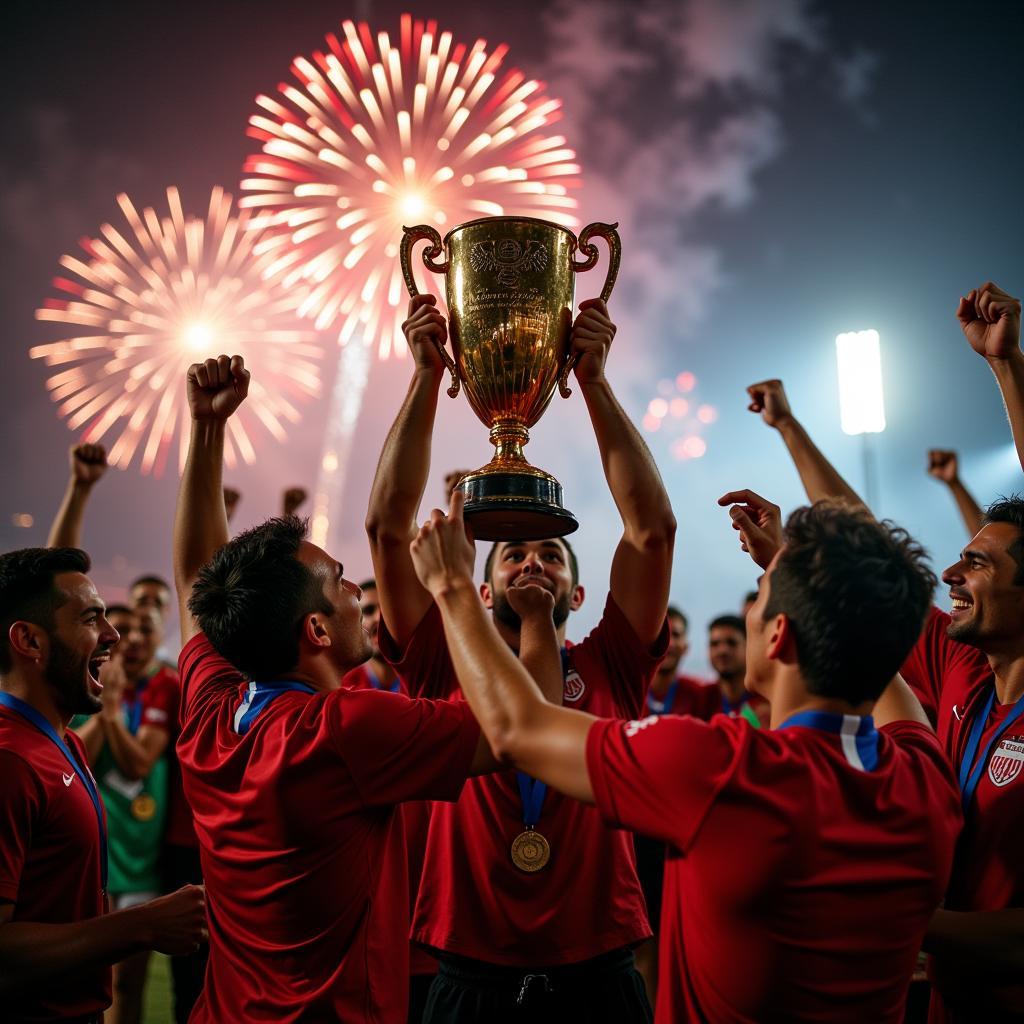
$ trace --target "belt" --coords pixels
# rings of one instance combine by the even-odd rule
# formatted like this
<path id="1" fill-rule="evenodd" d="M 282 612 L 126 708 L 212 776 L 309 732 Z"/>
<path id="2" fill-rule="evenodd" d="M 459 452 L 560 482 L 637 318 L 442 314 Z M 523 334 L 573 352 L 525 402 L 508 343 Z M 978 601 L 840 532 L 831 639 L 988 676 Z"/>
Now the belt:
<path id="1" fill-rule="evenodd" d="M 629 973 L 636 966 L 632 949 L 625 948 L 612 951 L 581 962 L 541 967 L 509 967 L 449 954 L 439 956 L 439 975 L 463 986 L 498 993 L 505 992 L 514 995 L 516 1004 L 521 1005 L 592 982 L 595 977 Z"/>

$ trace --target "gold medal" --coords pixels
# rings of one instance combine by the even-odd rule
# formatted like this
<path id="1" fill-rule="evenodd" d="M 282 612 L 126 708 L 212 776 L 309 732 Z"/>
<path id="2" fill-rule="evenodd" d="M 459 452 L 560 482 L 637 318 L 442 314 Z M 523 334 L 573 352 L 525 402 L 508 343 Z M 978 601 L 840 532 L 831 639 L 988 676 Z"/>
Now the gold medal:
<path id="1" fill-rule="evenodd" d="M 511 854 L 512 860 L 516 867 L 525 872 L 532 873 L 543 869 L 549 861 L 551 852 L 549 843 L 544 836 L 532 829 L 527 829 L 516 837 L 511 846 Z"/>
<path id="2" fill-rule="evenodd" d="M 141 793 L 132 800 L 130 807 L 131 813 L 135 819 L 141 822 L 147 822 L 153 819 L 157 811 L 157 802 L 149 793 Z"/>

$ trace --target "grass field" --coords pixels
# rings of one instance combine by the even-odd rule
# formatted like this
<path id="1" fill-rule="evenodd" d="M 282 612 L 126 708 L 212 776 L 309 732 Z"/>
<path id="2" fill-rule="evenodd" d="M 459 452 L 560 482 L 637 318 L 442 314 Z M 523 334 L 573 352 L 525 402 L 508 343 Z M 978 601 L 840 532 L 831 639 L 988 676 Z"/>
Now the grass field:
<path id="1" fill-rule="evenodd" d="M 173 1018 L 171 1010 L 172 1000 L 170 966 L 168 958 L 161 954 L 154 953 L 150 960 L 144 997 L 143 1024 L 172 1024 Z"/>

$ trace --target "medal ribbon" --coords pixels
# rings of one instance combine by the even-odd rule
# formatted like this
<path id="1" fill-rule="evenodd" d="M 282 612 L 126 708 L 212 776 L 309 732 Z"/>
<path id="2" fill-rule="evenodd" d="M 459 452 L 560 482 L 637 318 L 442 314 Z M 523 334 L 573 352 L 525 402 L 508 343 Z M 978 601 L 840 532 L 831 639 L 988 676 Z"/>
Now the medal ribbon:
<path id="1" fill-rule="evenodd" d="M 526 829 L 533 829 L 539 821 L 547 791 L 547 784 L 533 778 L 521 771 L 517 771 L 517 781 L 523 808 L 523 819 Z M 569 670 L 569 654 L 567 648 L 563 647 L 560 652 L 563 674 L 563 684 Z"/>
<path id="2" fill-rule="evenodd" d="M 134 690 L 133 698 L 130 702 L 126 702 L 126 708 L 128 715 L 128 720 L 127 724 L 130 732 L 133 736 L 137 733 L 141 724 L 142 710 L 142 697 L 145 689 L 148 684 L 149 680 L 148 678 L 139 681 Z"/>
<path id="3" fill-rule="evenodd" d="M 781 730 L 793 726 L 801 726 L 840 735 L 844 753 L 851 764 L 866 771 L 872 771 L 877 766 L 879 735 L 875 729 L 872 716 L 857 716 L 818 711 L 805 711 L 794 714 L 777 728 Z"/>
<path id="4" fill-rule="evenodd" d="M 674 679 L 668 688 L 663 699 L 659 700 L 648 690 L 646 701 L 647 707 L 650 712 L 655 715 L 660 716 L 669 712 L 673 705 L 678 687 L 678 679 Z"/>
<path id="5" fill-rule="evenodd" d="M 722 697 L 723 713 L 727 715 L 733 715 L 744 718 L 755 728 L 761 728 L 760 721 L 755 711 L 749 705 L 750 694 L 744 693 L 735 705 L 723 694 Z"/>
<path id="6" fill-rule="evenodd" d="M 316 692 L 313 687 L 296 681 L 285 681 L 281 682 L 249 682 L 245 697 L 236 712 L 234 718 L 234 729 L 240 735 L 245 735 L 261 712 L 278 697 L 288 691 L 298 691 L 312 694 Z"/>
<path id="7" fill-rule="evenodd" d="M 982 736 L 994 705 L 996 695 L 994 685 L 981 712 L 973 717 L 967 744 L 959 767 L 959 783 L 962 795 L 962 805 L 965 811 L 971 802 L 993 747 L 1007 730 L 1024 712 L 1024 697 L 1018 700 L 1000 727 L 996 729 L 979 757 L 978 752 Z"/>
<path id="8" fill-rule="evenodd" d="M 382 682 L 373 670 L 367 665 L 364 669 L 368 677 L 373 688 L 379 690 L 383 688 Z M 401 681 L 397 676 L 388 690 L 393 693 L 399 692 L 401 687 Z"/>
<path id="9" fill-rule="evenodd" d="M 101 854 L 100 862 L 102 889 L 106 889 L 108 873 L 107 835 L 101 800 L 89 770 L 80 765 L 70 748 L 44 716 L 29 704 L 10 694 L 0 691 L 0 704 L 26 720 L 37 729 L 58 748 L 72 767 L 74 774 L 80 778 L 92 803 L 96 815 L 99 834 Z"/>

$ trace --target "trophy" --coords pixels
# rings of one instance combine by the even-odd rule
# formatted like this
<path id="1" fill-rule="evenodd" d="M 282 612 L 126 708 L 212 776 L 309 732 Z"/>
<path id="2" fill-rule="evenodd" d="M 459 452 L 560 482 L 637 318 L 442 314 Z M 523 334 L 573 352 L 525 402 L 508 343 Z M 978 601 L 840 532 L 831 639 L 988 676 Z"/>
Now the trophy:
<path id="1" fill-rule="evenodd" d="M 412 247 L 422 239 L 430 243 L 422 252 L 425 267 L 444 276 L 453 359 L 441 345 L 438 349 L 453 380 L 447 394 L 455 398 L 463 384 L 472 410 L 489 429 L 495 455 L 484 467 L 464 475 L 456 487 L 466 495 L 464 513 L 475 537 L 484 540 L 530 540 L 563 536 L 579 528 L 575 517 L 562 506 L 562 486 L 552 475 L 528 463 L 523 451 L 531 429 L 546 409 L 557 385 L 564 399 L 571 394 L 566 382 L 576 360 L 570 358 L 570 332 L 574 307 L 575 274 L 595 267 L 599 253 L 589 239 L 601 236 L 609 246 L 609 265 L 600 297 L 606 302 L 616 281 L 621 251 L 616 225 L 590 223 L 577 238 L 570 230 L 544 220 L 522 217 L 490 217 L 459 224 L 443 238 L 429 224 L 405 228 L 399 258 L 409 294 L 419 295 L 411 267 Z M 577 248 L 585 258 L 579 263 L 574 259 Z"/>

